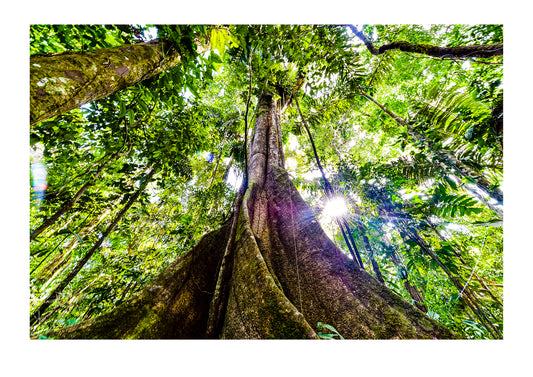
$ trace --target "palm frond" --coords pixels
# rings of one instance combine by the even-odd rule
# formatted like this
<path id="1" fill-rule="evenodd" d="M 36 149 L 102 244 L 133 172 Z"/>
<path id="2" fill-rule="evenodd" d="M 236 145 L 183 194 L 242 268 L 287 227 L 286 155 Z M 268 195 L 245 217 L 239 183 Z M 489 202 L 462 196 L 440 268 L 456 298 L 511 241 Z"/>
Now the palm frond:
<path id="1" fill-rule="evenodd" d="M 379 56 L 371 70 L 367 84 L 370 87 L 376 87 L 382 84 L 385 80 L 389 74 L 389 73 L 393 71 L 393 63 L 395 59 L 394 53 L 388 52 Z"/>
<path id="2" fill-rule="evenodd" d="M 477 206 L 478 201 L 467 194 L 450 194 L 446 193 L 445 185 L 439 184 L 433 195 L 432 201 L 435 205 L 434 209 L 435 215 L 444 217 L 446 216 L 453 217 L 457 214 L 461 216 L 473 213 L 479 213 L 483 211 L 483 209 Z"/>
<path id="3" fill-rule="evenodd" d="M 461 112 L 478 113 L 485 113 L 490 117 L 490 110 L 481 103 L 474 100 L 469 92 L 456 87 L 448 89 L 443 89 L 442 85 L 435 85 L 430 87 L 422 92 L 422 98 L 414 102 L 414 105 L 417 110 L 415 118 L 422 119 L 426 121 L 431 125 L 444 131 L 448 131 L 457 134 L 464 135 L 472 125 L 467 122 L 464 122 L 461 117 Z"/>
<path id="4" fill-rule="evenodd" d="M 397 171 L 404 178 L 414 180 L 418 185 L 429 179 L 434 178 L 442 173 L 443 167 L 439 164 L 430 161 L 418 153 L 413 159 L 402 157 L 390 163 L 390 171 Z"/>

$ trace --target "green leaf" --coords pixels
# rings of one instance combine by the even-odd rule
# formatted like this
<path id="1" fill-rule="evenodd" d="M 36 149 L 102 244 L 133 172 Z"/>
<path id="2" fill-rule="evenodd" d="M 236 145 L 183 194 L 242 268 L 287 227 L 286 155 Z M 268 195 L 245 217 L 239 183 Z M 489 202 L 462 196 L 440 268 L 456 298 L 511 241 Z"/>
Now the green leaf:
<path id="1" fill-rule="evenodd" d="M 118 117 L 120 118 L 123 117 L 126 113 L 126 109 L 124 101 L 120 101 L 119 104 L 120 108 Z"/>
<path id="2" fill-rule="evenodd" d="M 335 334 L 329 334 L 318 332 L 319 338 L 326 339 L 333 339 L 333 337 L 338 336 L 340 340 L 341 339 L 344 339 L 333 326 L 320 322 L 318 322 L 317 325 L 318 328 L 324 328 L 333 332 Z"/>
<path id="3" fill-rule="evenodd" d="M 224 54 L 225 50 L 225 46 L 227 42 L 228 36 L 228 35 L 227 31 L 215 28 L 211 30 L 211 50 L 216 49 L 220 55 Z"/>
<path id="4" fill-rule="evenodd" d="M 145 102 L 142 99 L 138 98 L 137 98 L 136 102 L 141 108 L 144 113 L 149 114 L 149 109 Z"/>
<path id="5" fill-rule="evenodd" d="M 66 326 L 70 326 L 76 324 L 78 321 L 78 319 L 72 318 L 69 319 L 65 321 Z"/>
<path id="6" fill-rule="evenodd" d="M 456 183 L 451 179 L 447 176 L 444 176 L 444 179 L 449 185 L 452 189 L 457 190 L 457 188 L 458 188 Z"/>
<path id="7" fill-rule="evenodd" d="M 461 296 L 459 293 L 454 293 L 449 296 L 449 300 L 450 302 L 454 301 L 458 301 Z"/>
<path id="8" fill-rule="evenodd" d="M 222 63 L 222 58 L 221 60 L 220 56 L 215 53 L 211 53 L 210 55 L 210 59 L 211 58 L 213 62 L 218 63 Z"/>
<path id="9" fill-rule="evenodd" d="M 334 334 L 330 334 L 319 332 L 317 334 L 320 340 L 321 339 L 328 340 L 332 340 L 336 339 L 334 337 L 338 335 Z"/>
<path id="10" fill-rule="evenodd" d="M 128 118 L 129 124 L 131 127 L 134 123 L 135 118 L 135 114 L 133 110 L 133 109 L 130 108 L 128 111 Z"/>
<path id="11" fill-rule="evenodd" d="M 31 134 L 30 137 L 30 146 L 32 146 L 39 142 L 40 140 L 40 139 L 37 135 L 33 134 Z"/>
<path id="12" fill-rule="evenodd" d="M 63 229 L 59 231 L 58 230 L 57 234 L 71 234 L 75 235 L 80 243 L 83 243 L 83 238 L 80 236 L 75 232 L 71 230 L 67 229 Z"/>

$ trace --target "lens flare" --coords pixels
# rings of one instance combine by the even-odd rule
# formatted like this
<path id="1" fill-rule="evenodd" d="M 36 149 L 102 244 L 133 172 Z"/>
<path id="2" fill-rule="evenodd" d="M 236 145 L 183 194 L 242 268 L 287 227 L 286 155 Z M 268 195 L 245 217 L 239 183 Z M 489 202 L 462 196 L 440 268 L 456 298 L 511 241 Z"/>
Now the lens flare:
<path id="1" fill-rule="evenodd" d="M 336 197 L 327 201 L 326 203 L 323 211 L 324 215 L 334 218 L 337 218 L 342 216 L 346 214 L 348 209 L 344 200 L 342 197 Z"/>
<path id="2" fill-rule="evenodd" d="M 201 155 L 208 163 L 212 163 L 214 159 L 214 155 L 210 152 L 203 152 Z"/>
<path id="3" fill-rule="evenodd" d="M 33 190 L 34 198 L 40 202 L 44 200 L 45 193 L 47 188 L 47 170 L 45 165 L 41 161 L 37 161 L 32 163 L 32 186 Z"/>

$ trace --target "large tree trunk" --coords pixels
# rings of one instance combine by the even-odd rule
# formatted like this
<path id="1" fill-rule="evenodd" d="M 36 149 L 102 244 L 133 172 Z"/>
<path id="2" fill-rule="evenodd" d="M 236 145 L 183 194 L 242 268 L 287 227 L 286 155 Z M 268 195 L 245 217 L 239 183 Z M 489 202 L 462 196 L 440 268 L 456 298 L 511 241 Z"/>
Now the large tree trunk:
<path id="1" fill-rule="evenodd" d="M 317 322 L 332 325 L 346 339 L 391 338 L 454 338 L 456 335 L 392 292 L 355 264 L 353 260 L 343 254 L 325 234 L 310 209 L 299 195 L 284 168 L 284 159 L 281 143 L 280 117 L 272 96 L 266 92 L 260 99 L 258 117 L 249 155 L 248 185 L 237 214 L 235 232 L 231 232 L 233 220 L 203 237 L 193 249 L 181 256 L 145 287 L 138 296 L 109 313 L 85 322 L 50 333 L 47 336 L 59 338 L 203 338 L 207 337 L 239 339 L 296 338 L 317 338 Z M 222 265 L 229 273 L 219 273 Z M 232 247 L 226 250 L 226 246 L 231 239 Z M 207 331 L 209 322 L 214 331 Z"/>
<path id="2" fill-rule="evenodd" d="M 150 42 L 84 52 L 67 52 L 55 54 L 36 55 L 30 56 L 30 125 L 34 124 L 97 99 L 102 98 L 117 91 L 158 74 L 179 63 L 180 56 L 168 40 L 155 40 Z"/>

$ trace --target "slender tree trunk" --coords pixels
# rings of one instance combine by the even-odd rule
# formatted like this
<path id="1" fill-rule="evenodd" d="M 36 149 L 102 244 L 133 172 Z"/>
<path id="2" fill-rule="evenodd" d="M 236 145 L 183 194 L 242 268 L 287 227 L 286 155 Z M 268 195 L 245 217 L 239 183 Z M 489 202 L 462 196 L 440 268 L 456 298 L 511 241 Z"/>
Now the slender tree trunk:
<path id="1" fill-rule="evenodd" d="M 347 25 L 350 29 L 365 45 L 372 55 L 381 55 L 387 51 L 397 49 L 406 52 L 417 53 L 440 58 L 485 58 L 503 55 L 503 43 L 484 45 L 458 46 L 456 47 L 442 47 L 426 44 L 416 44 L 403 41 L 397 41 L 382 46 L 376 49 L 372 42 L 360 31 L 359 31 L 352 25 Z"/>
<path id="2" fill-rule="evenodd" d="M 30 121 L 31 125 L 95 100 L 109 95 L 115 92 L 161 73 L 179 63 L 180 57 L 170 41 L 158 39 L 150 42 L 96 50 L 84 52 L 67 52 L 55 54 L 34 55 L 30 57 Z"/>
<path id="3" fill-rule="evenodd" d="M 63 268 L 62 268 L 70 259 L 71 253 L 79 242 L 78 238 L 74 237 L 69 243 L 64 250 L 56 254 L 52 260 L 39 272 L 38 280 L 42 281 L 46 280 L 41 289 L 43 292 L 46 288 Z M 79 235 L 82 239 L 88 236 L 109 213 L 111 209 L 106 209 L 104 212 L 92 220 L 90 224 L 79 232 Z M 112 203 L 115 204 L 119 201 L 117 200 Z"/>
<path id="4" fill-rule="evenodd" d="M 357 222 L 357 227 L 362 237 L 366 250 L 372 265 L 373 270 L 378 281 L 385 285 L 385 281 L 382 274 L 378 264 L 376 260 L 375 260 L 373 248 L 371 246 L 364 227 L 360 222 Z"/>
<path id="5" fill-rule="evenodd" d="M 230 157 L 230 159 L 226 165 L 224 173 L 222 179 L 222 181 L 226 181 L 229 175 L 230 170 L 233 165 L 234 161 L 234 158 L 233 153 Z"/>
<path id="6" fill-rule="evenodd" d="M 295 95 L 294 99 L 301 119 L 311 144 L 317 165 L 321 173 L 324 184 L 324 190 L 328 198 L 330 198 L 334 195 L 334 191 L 326 177 L 319 158 L 314 141 L 306 121 L 301 111 L 297 97 Z M 364 270 L 364 265 L 362 259 L 354 241 L 349 226 L 345 220 L 337 219 L 337 223 L 340 229 L 347 246 L 355 264 Z"/>
<path id="7" fill-rule="evenodd" d="M 259 112 L 249 154 L 248 185 L 243 187 L 242 205 L 235 212 L 234 218 L 219 229 L 204 236 L 194 248 L 181 256 L 147 285 L 136 297 L 103 316 L 47 334 L 59 338 L 203 338 L 207 337 L 239 339 L 294 338 L 317 338 L 317 322 L 326 323 L 336 328 L 342 336 L 348 339 L 375 338 L 455 338 L 454 334 L 396 295 L 363 270 L 356 268 L 348 257 L 340 251 L 325 234 L 284 170 L 284 159 L 281 141 L 280 116 L 273 96 L 265 92 L 259 100 Z"/>
<path id="8" fill-rule="evenodd" d="M 428 312 L 427 307 L 424 303 L 424 301 L 423 297 L 420 292 L 415 286 L 411 285 L 407 276 L 401 280 L 405 281 L 404 282 L 404 286 L 411 297 L 414 301 L 416 306 L 423 312 Z"/>
<path id="9" fill-rule="evenodd" d="M 472 270 L 472 274 L 480 284 L 494 300 L 496 302 L 503 307 L 503 302 L 499 298 L 495 296 L 491 289 L 488 287 L 474 270 Z M 441 240 L 441 241 L 445 242 L 449 245 L 449 242 L 438 230 L 434 224 L 427 220 L 433 230 Z M 457 251 L 455 247 L 451 247 L 454 254 L 461 262 L 465 266 L 469 266 L 466 262 L 461 256 L 459 252 Z"/>
<path id="10" fill-rule="evenodd" d="M 394 265 L 403 272 L 399 274 L 404 283 L 404 286 L 414 302 L 416 307 L 422 311 L 427 312 L 428 310 L 423 297 L 421 293 L 416 286 L 412 285 L 409 280 L 409 273 L 401 260 L 397 250 L 396 246 L 391 243 L 387 235 L 383 235 L 383 239 L 386 244 L 393 248 L 394 252 L 392 254 L 391 259 Z"/>
<path id="11" fill-rule="evenodd" d="M 137 199 L 149 181 L 156 171 L 154 167 L 145 178 L 144 182 L 136 192 L 131 197 L 121 211 L 116 215 L 114 219 L 96 243 L 75 266 L 75 267 L 63 280 L 49 295 L 42 303 L 37 310 L 36 309 L 30 318 L 30 325 L 36 323 L 49 306 L 60 296 L 62 292 L 84 266 L 91 257 L 100 247 L 109 234 L 114 230 L 123 216 L 129 209 Z"/>

